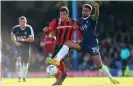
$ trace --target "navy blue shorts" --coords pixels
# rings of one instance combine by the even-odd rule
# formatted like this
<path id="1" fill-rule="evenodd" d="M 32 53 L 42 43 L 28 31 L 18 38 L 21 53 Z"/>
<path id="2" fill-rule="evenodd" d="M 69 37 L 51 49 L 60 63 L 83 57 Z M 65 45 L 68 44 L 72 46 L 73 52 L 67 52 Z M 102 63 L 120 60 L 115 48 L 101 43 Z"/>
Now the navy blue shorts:
<path id="1" fill-rule="evenodd" d="M 87 52 L 92 56 L 100 56 L 100 53 L 98 44 L 96 45 L 90 45 L 86 43 L 80 43 L 80 47 L 81 47 L 80 51 L 83 52 Z"/>
<path id="2" fill-rule="evenodd" d="M 31 46 L 23 45 L 22 45 L 19 47 L 18 47 L 15 45 L 13 45 L 14 53 L 16 58 L 20 56 L 22 57 L 22 62 L 28 62 L 30 57 L 31 50 Z"/>

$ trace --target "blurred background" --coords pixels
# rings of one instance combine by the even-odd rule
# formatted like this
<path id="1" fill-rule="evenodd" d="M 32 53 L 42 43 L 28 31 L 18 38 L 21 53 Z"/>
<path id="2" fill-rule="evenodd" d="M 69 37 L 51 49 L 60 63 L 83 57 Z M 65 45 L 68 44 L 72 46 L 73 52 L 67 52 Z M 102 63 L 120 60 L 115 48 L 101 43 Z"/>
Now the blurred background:
<path id="1" fill-rule="evenodd" d="M 4 77 L 14 77 L 16 76 L 15 69 L 15 58 L 12 46 L 12 42 L 10 37 L 10 33 L 12 29 L 12 27 L 18 24 L 18 18 L 21 16 L 25 16 L 27 19 L 29 24 L 33 27 L 35 36 L 35 40 L 33 43 L 32 48 L 32 52 L 30 60 L 29 71 L 28 76 L 31 77 L 42 77 L 46 76 L 46 74 L 45 70 L 47 66 L 46 64 L 45 66 L 45 58 L 51 56 L 54 46 L 55 48 L 55 44 L 52 40 L 47 40 L 51 42 L 45 43 L 44 39 L 48 38 L 44 36 L 43 29 L 44 27 L 49 25 L 50 21 L 54 18 L 59 17 L 59 11 L 60 7 L 64 5 L 67 6 L 70 12 L 70 17 L 72 17 L 72 1 L 2 1 L 1 4 L 1 31 L 3 43 L 2 48 L 3 73 Z M 132 11 L 133 6 L 133 2 L 124 2 L 112 1 L 114 2 L 108 1 L 99 1 L 100 9 L 100 15 L 98 21 L 97 28 L 97 32 L 101 54 L 102 59 L 104 64 L 108 67 L 112 75 L 117 76 L 133 76 L 133 16 L 133 9 Z M 74 62 L 75 58 L 74 56 L 73 58 L 73 52 L 72 52 L 67 55 L 67 57 L 65 60 L 67 70 L 69 74 L 69 76 L 103 76 L 102 72 L 99 70 L 97 71 L 95 64 L 94 65 L 91 59 L 90 60 L 90 55 L 87 53 L 82 52 L 78 52 L 78 54 L 76 58 L 76 63 Z M 77 6 L 76 10 L 79 19 L 81 17 L 82 5 L 86 3 L 92 4 L 93 6 L 94 0 L 93 2 L 87 1 L 80 1 L 76 2 Z M 123 66 L 126 66 L 126 69 L 123 69 Z M 122 74 L 122 71 L 124 71 L 124 74 Z M 54 33 L 51 34 L 54 35 Z"/>

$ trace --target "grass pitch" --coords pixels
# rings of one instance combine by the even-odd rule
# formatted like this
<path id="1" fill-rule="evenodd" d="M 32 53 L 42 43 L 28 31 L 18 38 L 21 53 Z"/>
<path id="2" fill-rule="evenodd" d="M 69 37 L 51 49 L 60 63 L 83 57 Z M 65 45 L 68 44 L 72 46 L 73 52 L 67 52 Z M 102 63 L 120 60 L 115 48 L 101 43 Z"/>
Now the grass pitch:
<path id="1" fill-rule="evenodd" d="M 108 78 L 102 77 L 77 77 L 71 78 L 73 77 L 68 77 L 64 82 L 62 86 L 133 86 L 133 77 L 119 77 L 115 78 L 121 83 L 119 84 L 112 84 L 109 80 Z M 11 78 L 7 79 L 4 79 L 4 81 L 2 85 L 3 86 L 52 86 L 51 84 L 55 82 L 55 78 L 27 78 L 27 82 L 18 82 L 20 83 L 16 82 L 19 81 L 15 78 Z"/>

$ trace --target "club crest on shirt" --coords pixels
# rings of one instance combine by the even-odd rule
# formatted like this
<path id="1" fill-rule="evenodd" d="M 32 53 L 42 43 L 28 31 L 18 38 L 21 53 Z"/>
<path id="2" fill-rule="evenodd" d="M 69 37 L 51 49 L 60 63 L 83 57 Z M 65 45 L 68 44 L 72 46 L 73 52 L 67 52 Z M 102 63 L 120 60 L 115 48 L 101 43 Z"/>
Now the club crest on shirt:
<path id="1" fill-rule="evenodd" d="M 86 30 L 87 29 L 87 25 L 85 24 L 81 26 L 80 29 L 82 30 Z"/>

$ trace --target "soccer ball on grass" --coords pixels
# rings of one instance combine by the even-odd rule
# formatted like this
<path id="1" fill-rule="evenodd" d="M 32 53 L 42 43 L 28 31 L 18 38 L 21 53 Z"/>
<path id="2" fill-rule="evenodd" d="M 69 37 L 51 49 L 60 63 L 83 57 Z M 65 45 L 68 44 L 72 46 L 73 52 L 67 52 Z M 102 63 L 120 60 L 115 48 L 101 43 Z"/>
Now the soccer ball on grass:
<path id="1" fill-rule="evenodd" d="M 49 76 L 55 76 L 58 72 L 58 68 L 54 65 L 49 65 L 46 70 L 46 72 L 47 72 Z"/>

